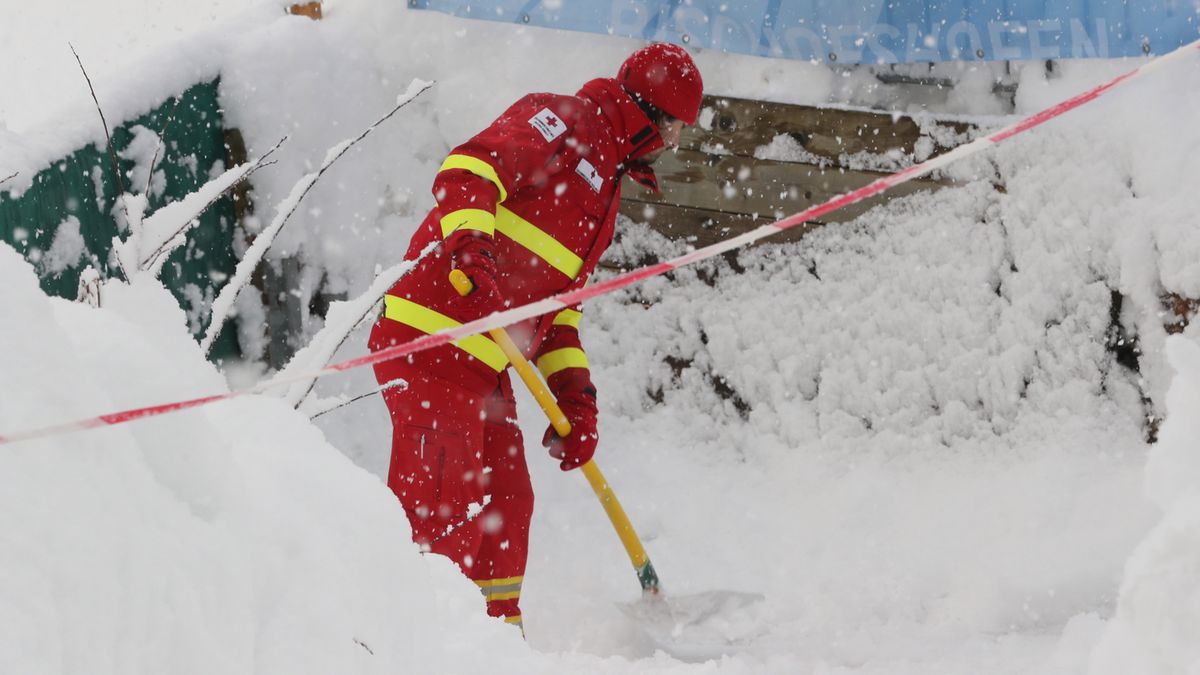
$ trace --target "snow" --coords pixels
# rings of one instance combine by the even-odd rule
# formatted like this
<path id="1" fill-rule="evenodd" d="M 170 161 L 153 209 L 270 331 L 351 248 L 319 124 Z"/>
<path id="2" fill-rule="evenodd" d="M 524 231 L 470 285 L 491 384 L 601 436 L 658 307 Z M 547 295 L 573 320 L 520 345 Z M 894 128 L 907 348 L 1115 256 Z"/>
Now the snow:
<path id="1" fill-rule="evenodd" d="M 478 590 L 444 559 L 421 556 L 408 539 L 408 525 L 392 494 L 373 476 L 351 464 L 302 416 L 274 397 L 252 397 L 143 423 L 9 446 L 0 457 L 0 599 L 0 672 L 222 673 L 433 672 L 463 672 L 492 666 L 550 673 L 582 668 L 596 672 L 626 672 L 620 665 L 571 655 L 540 661 L 531 657 L 515 629 L 485 618 Z M 6 374 L 0 428 L 12 429 L 160 401 L 194 397 L 224 390 L 223 378 L 198 349 L 172 296 L 149 276 L 106 288 L 103 310 L 47 297 L 39 290 L 32 268 L 5 244 L 0 244 L 0 309 L 10 320 L 0 324 L 0 372 Z M 62 376 L 46 379 L 48 367 Z"/>
<path id="2" fill-rule="evenodd" d="M 131 130 L 134 136 L 127 146 L 118 152 L 119 157 L 134 162 L 134 166 L 128 175 L 130 184 L 126 189 L 131 192 L 161 197 L 165 187 L 165 175 L 156 165 L 161 153 L 162 142 L 158 134 L 142 125 L 135 125 Z M 152 168 L 156 169 L 154 175 L 149 174 Z"/>
<path id="3" fill-rule="evenodd" d="M 599 462 L 623 502 L 672 598 L 718 588 L 764 593 L 764 602 L 716 617 L 699 643 L 658 644 L 615 605 L 638 597 L 633 570 L 582 475 L 561 472 L 536 444 L 546 423 L 527 393 L 518 399 L 537 502 L 523 603 L 527 638 L 483 616 L 479 592 L 443 560 L 418 554 L 399 506 L 383 485 L 391 426 L 377 396 L 331 410 L 328 404 L 378 388 L 368 369 L 320 381 L 305 411 L 330 410 L 312 423 L 281 396 L 253 396 L 122 427 L 3 447 L 0 457 L 0 603 L 0 672 L 377 672 L 1066 673 L 1183 673 L 1197 667 L 1200 469 L 1194 455 L 1200 388 L 1200 328 L 1167 339 L 1159 296 L 1166 291 L 1200 297 L 1198 86 L 1200 60 L 1192 57 L 947 172 L 963 186 L 897 200 L 850 223 L 817 231 L 800 244 L 764 245 L 725 260 L 704 263 L 586 305 L 583 332 L 601 399 Z M 0 42 L 8 64 L 38 63 L 80 102 L 39 98 L 21 89 L 0 108 L 0 176 L 29 172 L 102 133 L 72 68 L 59 68 L 53 45 L 79 26 L 104 27 L 104 40 L 77 41 L 111 121 L 137 114 L 201 78 L 221 74 L 224 111 L 256 157 L 287 134 L 276 164 L 254 175 L 256 204 L 277 205 L 340 144 L 386 112 L 414 77 L 439 82 L 353 149 L 315 185 L 269 254 L 303 254 L 304 301 L 323 283 L 355 300 L 337 305 L 326 323 L 309 320 L 297 371 L 364 353 L 363 326 L 338 348 L 396 264 L 431 200 L 428 183 L 446 151 L 528 90 L 571 91 L 588 78 L 611 72 L 635 41 L 463 20 L 367 0 L 328 0 L 324 22 L 280 16 L 279 3 L 173 3 L 164 14 L 86 6 L 52 27 L 47 8 L 4 0 L 27 39 Z M 141 405 L 211 394 L 265 374 L 253 363 L 218 373 L 189 335 L 188 319 L 151 276 L 105 286 L 100 310 L 44 297 L 29 266 L 0 244 L 0 433 Z M 917 107 L 861 71 L 703 52 L 698 59 L 711 92 L 791 102 Z M 1034 112 L 1141 63 L 1091 61 L 1017 67 L 1016 111 Z M 993 66 L 941 65 L 932 74 L 960 73 L 965 84 L 936 103 L 936 113 L 969 113 L 987 125 L 1007 108 L 990 90 Z M 625 267 L 688 250 L 626 220 L 607 262 Z M 1142 347 L 1141 373 L 1130 372 L 1106 350 L 1114 290 L 1126 298 L 1119 321 Z M 261 350 L 261 302 L 245 293 L 236 302 L 246 343 Z M 65 223 L 47 257 L 69 259 L 77 231 Z M 1144 443 L 1146 414 L 1166 414 L 1157 446 Z M 29 67 L 3 68 L 0 85 L 28 86 Z M 914 158 L 862 158 L 855 161 L 904 164 Z"/>
<path id="4" fill-rule="evenodd" d="M 1200 463 L 1195 453 L 1196 440 L 1200 435 L 1200 417 L 1194 413 L 1200 406 L 1200 347 L 1192 337 L 1173 336 L 1166 344 L 1169 361 L 1176 374 L 1167 396 L 1168 418 L 1161 433 L 1159 445 L 1152 451 L 1146 473 L 1145 491 L 1164 513 L 1162 519 L 1149 533 L 1127 561 L 1117 611 L 1094 655 L 1092 672 L 1096 675 L 1126 673 L 1170 675 L 1195 672 L 1200 665 L 1200 647 L 1194 639 L 1200 629 L 1200 587 L 1195 583 L 1200 567 Z"/>
<path id="5" fill-rule="evenodd" d="M 306 347 L 300 350 L 278 375 L 284 377 L 315 372 L 327 365 L 357 327 L 364 323 L 372 324 L 384 294 L 408 271 L 415 268 L 419 261 L 433 250 L 432 243 L 413 261 L 404 261 L 380 273 L 375 281 L 361 296 L 350 301 L 332 303 L 323 328 Z M 296 408 L 305 402 L 314 385 L 314 378 L 291 385 L 284 399 Z"/>
<path id="6" fill-rule="evenodd" d="M 371 525 L 406 528 L 377 482 L 344 463 L 310 426 L 276 401 L 261 399 L 134 426 L 13 447 L 3 455 L 3 571 L 0 668 L 6 672 L 216 672 L 287 671 L 307 660 L 336 670 L 358 658 L 357 649 L 331 616 L 358 617 L 364 632 L 359 637 L 382 651 L 420 637 L 418 625 L 409 630 L 378 623 L 389 603 L 432 605 L 433 596 L 397 583 L 404 575 L 429 576 L 431 567 L 396 541 L 363 536 Z M 0 245 L 0 270 L 5 288 L 3 369 L 7 390 L 0 423 L 8 428 L 222 389 L 221 376 L 198 354 L 174 301 L 155 282 L 107 289 L 103 311 L 44 297 L 31 271 L 8 246 Z M 376 569 L 378 595 L 353 597 L 312 582 L 321 569 L 357 576 L 387 558 L 394 570 Z M 329 520 L 327 506 L 332 490 L 360 505 L 358 525 Z M 68 377 L 56 385 L 45 380 L 43 368 L 56 363 Z M 305 635 L 304 641 L 270 641 L 271 635 Z M 329 481 L 315 481 L 311 470 L 324 472 Z"/>
<path id="7" fill-rule="evenodd" d="M 69 215 L 66 220 L 56 228 L 56 233 L 50 248 L 41 256 L 39 261 L 43 273 L 52 274 L 58 274 L 77 263 L 85 254 L 85 244 L 80 229 L 80 224 L 77 218 Z"/>
<path id="8" fill-rule="evenodd" d="M 207 207 L 213 203 L 223 193 L 258 167 L 262 159 L 257 159 L 227 170 L 181 200 L 166 205 L 159 209 L 123 240 L 118 250 L 126 269 L 152 268 L 155 275 L 171 252 L 185 241 L 183 237 Z M 139 210 L 144 210 L 145 204 L 143 199 Z"/>
<path id="9" fill-rule="evenodd" d="M 406 92 L 397 97 L 396 106 L 390 113 L 374 123 L 353 139 L 346 139 L 329 149 L 319 169 L 303 176 L 293 185 L 287 196 L 275 208 L 275 214 L 270 224 L 258 233 L 253 244 L 243 252 L 232 279 L 222 289 L 212 307 L 213 320 L 201 341 L 201 347 L 206 352 L 210 351 L 212 343 L 220 333 L 223 323 L 237 296 L 274 242 L 278 233 L 320 177 L 351 147 L 366 136 L 389 117 L 430 87 L 434 83 L 413 79 Z"/>
<path id="10" fill-rule="evenodd" d="M 0 25 L 0 43 L 7 58 L 0 72 L 0 90 L 6 92 L 0 105 L 0 176 L 17 172 L 21 175 L 4 185 L 5 189 L 24 189 L 37 171 L 88 143 L 103 146 L 106 139 L 91 94 L 69 46 L 74 45 L 94 85 L 99 102 L 110 125 L 142 115 L 195 84 L 216 78 L 230 46 L 243 39 L 247 30 L 280 17 L 284 3 L 273 0 L 221 0 L 190 4 L 171 1 L 169 9 L 141 0 L 117 0 L 105 3 L 74 3 L 67 12 L 61 4 L 3 0 L 5 19 Z"/>

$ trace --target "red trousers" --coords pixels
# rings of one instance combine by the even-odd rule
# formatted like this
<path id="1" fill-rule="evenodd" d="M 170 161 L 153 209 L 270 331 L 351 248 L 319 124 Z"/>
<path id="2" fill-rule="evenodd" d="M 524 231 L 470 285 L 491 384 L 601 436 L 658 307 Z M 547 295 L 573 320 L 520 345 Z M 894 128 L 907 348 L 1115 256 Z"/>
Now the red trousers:
<path id="1" fill-rule="evenodd" d="M 399 360 L 375 365 L 377 379 L 382 384 L 401 378 L 409 384 L 388 389 L 383 393 L 393 423 L 393 444 L 387 484 L 400 500 L 411 524 L 414 541 L 425 551 L 450 557 L 480 588 L 487 601 L 488 614 L 521 626 L 519 599 L 526 563 L 529 527 L 534 499 L 525 459 L 522 436 L 516 424 L 515 402 L 507 372 L 500 375 L 497 388 L 486 396 Z"/>

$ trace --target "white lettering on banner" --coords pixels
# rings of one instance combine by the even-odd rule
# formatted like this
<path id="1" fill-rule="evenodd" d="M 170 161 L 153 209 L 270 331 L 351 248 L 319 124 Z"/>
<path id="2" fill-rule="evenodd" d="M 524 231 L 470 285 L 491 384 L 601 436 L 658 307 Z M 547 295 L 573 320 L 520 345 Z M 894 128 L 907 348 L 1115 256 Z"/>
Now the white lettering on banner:
<path id="1" fill-rule="evenodd" d="M 640 36 L 649 21 L 649 12 L 644 3 L 636 0 L 614 0 L 609 24 L 614 35 L 627 36 Z"/>
<path id="2" fill-rule="evenodd" d="M 1035 60 L 1045 60 L 1059 58 L 1062 54 L 1062 23 L 1056 19 L 1049 20 L 1037 20 L 1029 22 L 1030 57 Z M 1043 44 L 1042 39 L 1043 32 L 1053 36 L 1050 44 Z"/>
<path id="3" fill-rule="evenodd" d="M 1071 20 L 1071 41 L 1072 47 L 1071 54 L 1072 58 L 1107 58 L 1109 53 L 1107 21 L 1100 17 L 1096 22 L 1096 28 L 1097 44 L 1093 44 L 1089 37 L 1087 28 L 1081 20 L 1075 19 Z"/>
<path id="4" fill-rule="evenodd" d="M 863 34 L 859 26 L 854 25 L 827 26 L 827 40 L 830 46 L 830 53 L 836 56 L 837 61 L 848 63 L 857 63 L 862 62 L 864 54 L 864 45 Z"/>
<path id="5" fill-rule="evenodd" d="M 593 165 L 585 159 L 581 159 L 576 170 L 578 174 L 584 178 L 595 192 L 600 193 L 603 183 L 603 179 L 598 173 Z"/>
<path id="6" fill-rule="evenodd" d="M 883 63 L 897 63 L 897 59 L 896 54 L 889 49 L 884 47 L 880 39 L 881 35 L 888 37 L 893 43 L 901 38 L 901 33 L 898 28 L 888 25 L 880 25 L 875 32 L 868 34 L 866 41 L 867 47 L 876 57 L 876 62 Z"/>
<path id="7" fill-rule="evenodd" d="M 1016 60 L 1021 58 L 1022 54 L 1020 47 L 1010 43 L 1007 36 L 1014 34 L 1020 35 L 1027 34 L 1027 29 L 1025 25 L 1019 22 L 999 21 L 989 22 L 989 35 L 991 42 L 991 55 L 998 60 Z"/>
<path id="8" fill-rule="evenodd" d="M 704 10 L 699 8 L 677 7 L 672 15 L 672 27 L 679 32 L 685 42 L 689 43 L 694 39 L 698 40 L 709 33 L 710 18 Z"/>
<path id="9" fill-rule="evenodd" d="M 711 36 L 711 47 L 718 50 L 743 53 L 753 53 L 762 48 L 757 41 L 759 34 L 743 22 L 724 14 L 719 14 L 712 19 Z M 772 53 L 768 50 L 768 54 L 778 56 L 783 52 Z"/>
<path id="10" fill-rule="evenodd" d="M 918 25 L 910 23 L 907 27 L 906 44 L 906 62 L 934 62 L 939 61 L 938 36 L 936 32 L 930 34 L 925 32 Z M 935 25 L 934 31 L 940 30 Z"/>
<path id="11" fill-rule="evenodd" d="M 946 32 L 945 39 L 949 54 L 954 60 L 974 60 L 982 57 L 986 54 L 982 37 L 976 25 L 966 21 L 961 21 L 952 25 Z M 959 39 L 964 36 L 966 37 L 965 46 Z"/>
<path id="12" fill-rule="evenodd" d="M 547 142 L 551 142 L 566 132 L 566 125 L 554 112 L 547 108 L 543 108 L 542 110 L 529 120 L 530 125 L 540 132 Z"/>
<path id="13" fill-rule="evenodd" d="M 713 2 L 706 11 L 697 2 L 680 5 L 662 0 L 610 0 L 609 34 L 648 39 L 684 41 L 693 46 L 779 58 L 857 63 L 913 63 L 952 60 L 1047 60 L 1071 58 L 1109 58 L 1127 53 L 1126 44 L 1110 45 L 1109 27 L 1104 17 L 1046 17 L 1041 19 L 933 21 L 929 24 L 912 22 L 884 22 L 883 3 L 878 0 L 862 0 L 815 12 L 812 21 L 796 23 L 794 14 L 748 16 L 735 6 Z M 1111 53 L 1110 46 L 1117 47 L 1118 54 Z"/>
<path id="14" fill-rule="evenodd" d="M 781 43 L 791 51 L 785 51 L 782 55 L 793 58 L 812 59 L 820 60 L 825 58 L 823 52 L 823 42 L 820 36 L 814 31 L 802 26 L 795 26 L 785 30 Z M 794 54 L 802 54 L 805 56 L 791 56 Z"/>

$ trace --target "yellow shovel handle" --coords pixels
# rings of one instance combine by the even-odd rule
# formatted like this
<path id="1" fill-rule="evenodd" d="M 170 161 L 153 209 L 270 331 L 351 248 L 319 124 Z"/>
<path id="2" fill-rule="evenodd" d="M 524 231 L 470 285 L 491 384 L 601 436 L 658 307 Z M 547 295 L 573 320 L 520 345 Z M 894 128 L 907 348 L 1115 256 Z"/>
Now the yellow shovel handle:
<path id="1" fill-rule="evenodd" d="M 588 460 L 581 468 L 592 488 L 602 504 L 626 550 L 633 565 L 639 572 L 649 564 L 649 558 L 639 538 L 622 506 L 594 460 Z"/>
<path id="2" fill-rule="evenodd" d="M 589 460 L 581 468 L 613 525 L 636 571 L 644 591 L 657 594 L 659 590 L 659 580 L 644 548 L 625 511 L 594 460 Z M 560 437 L 566 437 L 571 431 L 570 424 L 551 393 L 503 328 L 496 328 L 488 333 L 500 347 L 536 399 Z M 473 282 L 462 270 L 455 269 L 450 272 L 450 281 L 460 295 L 465 296 L 473 290 Z"/>
<path id="3" fill-rule="evenodd" d="M 571 430 L 570 424 L 553 396 L 503 328 L 496 328 L 488 333 L 499 346 L 530 390 L 561 438 L 567 436 Z M 450 280 L 460 295 L 465 296 L 473 290 L 473 283 L 463 271 L 455 269 L 450 274 Z"/>

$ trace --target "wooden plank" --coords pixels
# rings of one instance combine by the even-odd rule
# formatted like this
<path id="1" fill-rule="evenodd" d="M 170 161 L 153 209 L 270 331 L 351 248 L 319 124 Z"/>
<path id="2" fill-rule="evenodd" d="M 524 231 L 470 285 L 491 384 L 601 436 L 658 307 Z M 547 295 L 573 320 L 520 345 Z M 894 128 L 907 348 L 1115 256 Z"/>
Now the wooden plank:
<path id="1" fill-rule="evenodd" d="M 705 209 L 684 207 L 626 199 L 622 201 L 620 212 L 638 222 L 646 222 L 655 230 L 670 238 L 684 241 L 698 248 L 710 245 L 770 223 L 772 219 Z M 765 239 L 760 243 L 776 243 L 800 240 L 807 232 L 823 225 L 812 221 Z"/>
<path id="2" fill-rule="evenodd" d="M 686 128 L 678 151 L 664 154 L 655 165 L 663 193 L 657 195 L 632 182 L 624 186 L 621 212 L 640 222 L 646 222 L 667 236 L 703 246 L 799 212 L 866 185 L 887 174 L 880 172 L 848 169 L 839 165 L 846 155 L 899 153 L 915 155 L 919 141 L 934 142 L 931 156 L 951 149 L 937 144 L 937 138 L 964 138 L 971 125 L 952 121 L 933 122 L 951 133 L 926 135 L 913 117 L 886 113 L 783 104 L 728 97 L 705 96 L 704 105 L 714 111 L 710 129 Z M 927 179 L 915 180 L 780 235 L 769 241 L 791 241 L 823 223 L 849 221 L 893 198 L 948 186 L 950 182 Z M 790 135 L 812 156 L 806 161 L 781 161 L 754 158 L 755 150 L 770 143 L 780 134 Z"/>
<path id="3" fill-rule="evenodd" d="M 720 147 L 735 155 L 752 157 L 756 148 L 770 143 L 779 134 L 790 134 L 804 149 L 820 158 L 837 162 L 840 155 L 864 152 L 882 154 L 894 150 L 913 155 L 918 140 L 922 138 L 921 128 L 912 117 L 878 112 L 847 110 L 766 102 L 730 97 L 705 96 L 704 106 L 713 108 L 714 116 L 710 129 L 702 129 L 698 125 L 685 129 L 680 147 L 693 150 Z M 960 134 L 968 130 L 971 125 L 952 121 L 938 121 L 938 125 Z M 933 155 L 951 149 L 935 145 Z"/>
<path id="4" fill-rule="evenodd" d="M 631 182 L 624 186 L 623 193 L 626 200 L 764 217 L 773 220 L 794 214 L 844 193 L 860 188 L 886 174 L 875 172 L 826 169 L 811 165 L 724 155 L 711 155 L 694 151 L 681 150 L 661 156 L 656 165 L 662 193 L 657 195 Z M 831 214 L 822 222 L 843 222 L 854 218 L 888 199 L 946 186 L 943 182 L 918 179 L 892 188 L 886 195 L 879 195 Z"/>

